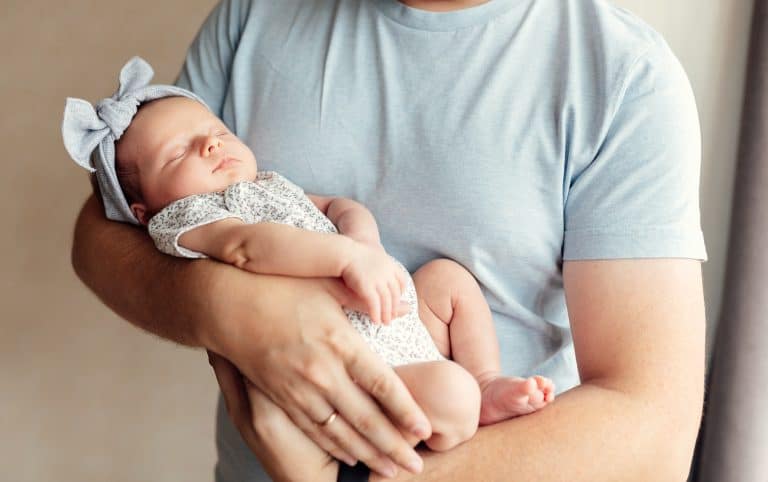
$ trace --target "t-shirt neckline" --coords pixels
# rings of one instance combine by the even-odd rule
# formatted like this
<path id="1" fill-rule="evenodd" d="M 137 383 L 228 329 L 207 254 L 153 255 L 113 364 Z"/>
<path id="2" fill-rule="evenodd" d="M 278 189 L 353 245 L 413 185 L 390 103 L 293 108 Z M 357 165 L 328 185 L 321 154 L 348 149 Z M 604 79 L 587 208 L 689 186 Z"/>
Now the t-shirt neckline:
<path id="1" fill-rule="evenodd" d="M 378 9 L 386 16 L 401 24 L 414 29 L 433 31 L 450 31 L 485 23 L 506 11 L 520 0 L 490 0 L 477 6 L 446 12 L 436 12 L 410 7 L 397 0 L 372 0 Z"/>

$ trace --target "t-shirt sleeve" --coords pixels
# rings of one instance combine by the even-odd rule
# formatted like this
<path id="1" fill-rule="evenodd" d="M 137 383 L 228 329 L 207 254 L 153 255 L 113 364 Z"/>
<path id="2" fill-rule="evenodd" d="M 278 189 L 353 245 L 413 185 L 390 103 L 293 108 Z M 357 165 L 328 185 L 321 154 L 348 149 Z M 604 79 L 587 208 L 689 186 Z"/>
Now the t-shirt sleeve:
<path id="1" fill-rule="evenodd" d="M 251 2 L 232 0 L 221 0 L 207 17 L 188 49 L 185 61 L 175 83 L 178 86 L 190 90 L 202 98 L 217 116 L 222 117 L 232 68 L 232 63 Z"/>
<path id="2" fill-rule="evenodd" d="M 206 258 L 205 254 L 185 248 L 179 245 L 180 236 L 194 228 L 229 218 L 236 218 L 242 220 L 241 216 L 228 210 L 221 203 L 217 203 L 211 195 L 189 197 L 173 202 L 151 218 L 148 227 L 148 231 L 156 246 L 160 251 L 174 256 L 190 258 Z"/>
<path id="3" fill-rule="evenodd" d="M 706 260 L 706 252 L 700 225 L 699 196 L 700 158 L 701 154 L 699 121 L 693 93 L 684 70 L 667 45 L 660 38 L 630 68 L 613 104 L 614 113 L 607 124 L 606 133 L 590 162 L 571 176 L 565 206 L 564 260 L 668 257 Z"/>

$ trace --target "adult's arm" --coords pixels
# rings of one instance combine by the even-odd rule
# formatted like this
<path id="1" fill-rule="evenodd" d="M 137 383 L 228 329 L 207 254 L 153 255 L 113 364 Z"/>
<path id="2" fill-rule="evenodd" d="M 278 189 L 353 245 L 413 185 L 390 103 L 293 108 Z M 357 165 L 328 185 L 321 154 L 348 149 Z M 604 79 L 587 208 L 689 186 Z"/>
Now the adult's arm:
<path id="1" fill-rule="evenodd" d="M 423 452 L 425 471 L 417 478 L 403 472 L 395 480 L 446 481 L 482 480 L 487 481 L 570 481 L 677 482 L 686 480 L 702 409 L 704 378 L 704 308 L 699 261 L 680 259 L 573 261 L 564 263 L 564 282 L 576 353 L 582 384 L 563 394 L 551 405 L 539 412 L 480 429 L 474 438 L 448 453 Z"/>
<path id="2" fill-rule="evenodd" d="M 427 419 L 393 371 L 369 350 L 362 339 L 350 326 L 339 304 L 357 308 L 361 303 L 339 281 L 325 278 L 312 280 L 252 274 L 228 265 L 208 260 L 188 261 L 158 253 L 147 235 L 139 229 L 106 220 L 96 197 L 91 197 L 85 204 L 76 222 L 72 259 L 76 273 L 106 305 L 136 326 L 170 340 L 187 345 L 204 347 L 227 358 L 290 416 L 293 421 L 319 445 L 336 456 L 361 460 L 384 472 L 391 468 L 393 460 L 404 467 L 419 458 L 401 435 L 395 424 L 420 432 L 429 432 Z M 344 423 L 334 423 L 334 430 L 345 429 L 329 436 L 317 425 L 335 409 Z M 387 407 L 394 424 L 380 411 L 378 404 Z M 280 365 L 280 371 L 263 369 Z"/>
<path id="3" fill-rule="evenodd" d="M 142 229 L 106 220 L 97 197 L 91 195 L 85 203 L 77 219 L 71 255 L 74 269 L 79 278 L 96 294 L 98 298 L 119 315 L 138 327 L 171 341 L 194 347 L 213 347 L 211 322 L 216 318 L 206 296 L 214 289 L 222 270 L 212 263 L 193 263 L 162 254 L 155 249 L 151 240 Z"/>

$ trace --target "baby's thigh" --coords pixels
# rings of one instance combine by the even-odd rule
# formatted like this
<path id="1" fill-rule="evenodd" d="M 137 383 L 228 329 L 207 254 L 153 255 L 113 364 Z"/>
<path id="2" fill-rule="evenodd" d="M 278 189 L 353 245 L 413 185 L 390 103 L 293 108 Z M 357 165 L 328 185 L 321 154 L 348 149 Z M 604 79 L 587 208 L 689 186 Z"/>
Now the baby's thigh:
<path id="1" fill-rule="evenodd" d="M 446 360 L 410 364 L 393 367 L 408 388 L 417 403 L 424 411 L 432 426 L 433 436 L 427 441 L 427 445 L 434 450 L 447 450 L 470 438 L 477 430 L 480 405 L 480 391 L 476 381 L 469 372 L 454 362 Z M 416 443 L 415 439 L 409 442 Z"/>
<path id="2" fill-rule="evenodd" d="M 438 259 L 429 262 L 418 269 L 413 275 L 414 283 L 419 301 L 419 315 L 443 355 L 449 356 L 450 348 L 449 325 L 454 318 L 459 308 L 468 313 L 478 313 L 486 303 L 478 283 L 471 273 L 460 264 L 448 259 Z"/>

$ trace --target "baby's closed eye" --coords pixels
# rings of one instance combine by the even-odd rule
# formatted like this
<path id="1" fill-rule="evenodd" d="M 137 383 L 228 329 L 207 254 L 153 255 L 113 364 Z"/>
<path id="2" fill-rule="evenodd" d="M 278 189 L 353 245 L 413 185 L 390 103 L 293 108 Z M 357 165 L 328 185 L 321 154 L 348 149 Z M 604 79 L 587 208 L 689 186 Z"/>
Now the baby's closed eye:
<path id="1" fill-rule="evenodd" d="M 165 165 L 166 165 L 179 160 L 182 159 L 186 152 L 186 149 L 185 149 L 174 152 L 170 157 L 164 164 Z"/>

